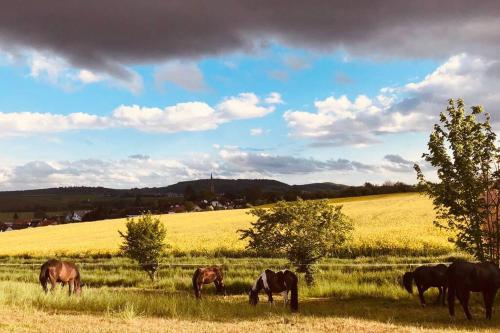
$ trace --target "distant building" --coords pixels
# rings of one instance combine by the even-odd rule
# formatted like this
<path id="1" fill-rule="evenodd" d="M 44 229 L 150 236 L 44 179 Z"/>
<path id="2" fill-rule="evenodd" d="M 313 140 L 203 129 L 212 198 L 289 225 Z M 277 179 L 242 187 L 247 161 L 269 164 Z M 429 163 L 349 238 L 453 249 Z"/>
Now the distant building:
<path id="1" fill-rule="evenodd" d="M 8 221 L 1 223 L 0 224 L 0 231 L 4 232 L 18 230 L 25 229 L 30 227 L 37 226 L 32 224 L 30 220 L 22 220 L 18 219 L 13 221 Z"/>
<path id="2" fill-rule="evenodd" d="M 84 216 L 90 212 L 92 211 L 88 210 L 81 210 L 79 211 L 73 211 L 67 214 L 65 218 L 65 222 L 69 223 L 74 222 L 80 222 L 83 220 Z"/>

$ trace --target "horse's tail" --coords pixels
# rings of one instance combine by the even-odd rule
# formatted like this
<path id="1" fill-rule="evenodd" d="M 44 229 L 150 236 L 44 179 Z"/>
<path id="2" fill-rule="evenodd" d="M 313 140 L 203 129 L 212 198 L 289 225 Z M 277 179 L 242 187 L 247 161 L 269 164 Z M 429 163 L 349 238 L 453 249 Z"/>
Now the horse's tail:
<path id="1" fill-rule="evenodd" d="M 291 311 L 294 312 L 298 311 L 298 279 L 296 275 L 292 273 L 294 278 L 290 287 L 291 294 L 291 298 L 290 303 Z"/>
<path id="2" fill-rule="evenodd" d="M 411 294 L 413 293 L 413 282 L 414 276 L 413 272 L 406 272 L 403 276 L 403 285 L 406 290 Z"/>
<path id="3" fill-rule="evenodd" d="M 200 293 L 198 285 L 198 278 L 201 273 L 201 269 L 199 267 L 195 272 L 192 278 L 193 289 L 194 289 L 195 294 L 196 298 L 200 298 Z"/>
<path id="4" fill-rule="evenodd" d="M 39 278 L 40 283 L 45 292 L 46 290 L 47 292 L 47 288 L 48 270 L 49 266 L 48 263 L 44 263 L 41 267 Z"/>

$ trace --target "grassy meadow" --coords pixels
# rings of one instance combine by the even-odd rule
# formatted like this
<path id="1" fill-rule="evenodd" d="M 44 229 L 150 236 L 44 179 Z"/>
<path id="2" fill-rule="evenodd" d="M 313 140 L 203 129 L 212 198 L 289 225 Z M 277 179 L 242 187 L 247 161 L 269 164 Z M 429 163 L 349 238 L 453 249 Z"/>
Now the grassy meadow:
<path id="1" fill-rule="evenodd" d="M 500 316 L 496 313 L 492 322 L 485 321 L 480 297 L 475 294 L 472 300 L 472 311 L 477 320 L 468 323 L 457 303 L 457 320 L 450 322 L 446 308 L 431 304 L 438 293 L 431 289 L 426 295 L 429 307 L 421 308 L 416 295 L 409 295 L 400 285 L 400 276 L 416 263 L 447 262 L 454 258 L 454 247 L 447 242 L 448 235 L 432 226 L 433 214 L 431 202 L 417 193 L 342 199 L 334 202 L 342 204 L 347 215 L 352 218 L 355 228 L 352 239 L 332 258 L 325 259 L 317 266 L 315 286 L 307 287 L 299 276 L 299 313 L 293 314 L 282 307 L 281 296 L 275 296 L 275 306 L 268 306 L 262 293 L 258 307 L 249 306 L 246 294 L 255 279 L 265 268 L 280 269 L 289 267 L 285 259 L 249 257 L 236 231 L 249 225 L 253 218 L 242 210 L 181 214 L 161 216 L 168 229 L 167 243 L 172 246 L 159 270 L 157 281 L 153 282 L 131 261 L 117 255 L 120 240 L 116 231 L 124 228 L 124 220 L 114 220 L 31 229 L 0 234 L 0 332 L 221 332 L 274 331 L 307 332 L 311 331 L 340 332 L 497 332 L 500 324 Z M 58 289 L 54 294 L 45 295 L 38 283 L 39 266 L 48 256 L 67 257 L 79 265 L 85 287 L 81 297 L 68 297 L 65 290 Z M 215 296 L 213 285 L 203 288 L 203 300 L 197 302 L 192 293 L 191 277 L 196 267 L 210 264 L 224 265 L 228 297 Z"/>
<path id="2" fill-rule="evenodd" d="M 204 287 L 202 301 L 195 300 L 191 290 L 191 276 L 197 263 L 207 262 L 211 258 L 180 258 L 172 259 L 174 266 L 164 266 L 160 268 L 158 281 L 152 282 L 130 261 L 120 258 L 79 261 L 83 278 L 86 284 L 81 297 L 68 297 L 65 290 L 58 289 L 54 294 L 44 294 L 37 282 L 39 259 L 3 258 L 0 267 L 0 313 L 10 313 L 6 320 L 0 320 L 0 331 L 25 332 L 58 331 L 49 325 L 51 319 L 74 324 L 68 327 L 68 332 L 112 332 L 118 330 L 128 332 L 150 331 L 154 332 L 177 331 L 213 331 L 244 332 L 250 329 L 258 332 L 268 330 L 270 326 L 280 331 L 398 332 L 463 332 L 467 331 L 494 332 L 500 323 L 500 317 L 496 316 L 492 322 L 485 322 L 479 296 L 475 295 L 472 300 L 472 308 L 477 320 L 471 323 L 466 321 L 458 306 L 457 321 L 449 321 L 446 308 L 431 304 L 438 294 L 431 290 L 426 296 L 429 304 L 428 308 L 421 308 L 415 295 L 409 295 L 401 288 L 399 280 L 402 273 L 409 268 L 406 263 L 449 259 L 444 258 L 415 258 L 411 259 L 385 258 L 377 262 L 402 264 L 399 266 L 362 266 L 374 262 L 367 259 L 348 260 L 330 259 L 323 261 L 318 267 L 316 284 L 310 289 L 300 282 L 299 295 L 299 314 L 293 314 L 283 308 L 280 295 L 275 297 L 276 304 L 272 306 L 267 305 L 265 296 L 261 294 L 259 306 L 255 307 L 249 306 L 246 292 L 260 272 L 267 267 L 278 269 L 286 266 L 286 262 L 280 259 L 235 258 L 217 261 L 224 264 L 228 297 L 217 296 L 213 286 Z M 11 317 L 23 319 L 20 323 Z"/>
<path id="3" fill-rule="evenodd" d="M 350 258 L 361 256 L 377 256 L 384 255 L 417 256 L 443 255 L 453 251 L 453 245 L 448 242 L 446 233 L 434 227 L 432 223 L 434 216 L 431 200 L 415 193 L 409 194 L 386 195 L 354 198 L 347 198 L 331 201 L 343 205 L 345 213 L 353 220 L 354 230 L 352 238 L 335 255 L 339 257 Z M 125 219 L 115 219 L 102 221 L 28 229 L 7 233 L 0 233 L 0 256 L 86 256 L 113 255 L 117 254 L 121 240 L 117 230 L 124 230 Z M 250 255 L 244 251 L 245 243 L 239 239 L 237 230 L 248 227 L 254 218 L 248 214 L 248 210 L 220 211 L 164 215 L 160 216 L 167 228 L 167 243 L 171 246 L 170 253 L 175 255 L 240 257 Z"/>

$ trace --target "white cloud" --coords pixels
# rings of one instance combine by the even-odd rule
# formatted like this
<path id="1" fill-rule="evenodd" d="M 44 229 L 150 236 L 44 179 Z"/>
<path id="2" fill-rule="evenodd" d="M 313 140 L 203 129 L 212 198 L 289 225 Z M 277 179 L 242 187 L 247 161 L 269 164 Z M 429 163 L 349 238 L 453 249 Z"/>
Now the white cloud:
<path id="1" fill-rule="evenodd" d="M 261 128 L 254 128 L 250 129 L 250 135 L 255 136 L 260 136 L 264 134 L 264 130 Z"/>
<path id="2" fill-rule="evenodd" d="M 282 99 L 282 95 L 276 92 L 272 92 L 265 98 L 265 102 L 268 104 L 284 104 L 284 102 Z"/>
<path id="3" fill-rule="evenodd" d="M 109 119 L 84 113 L 74 113 L 67 115 L 61 115 L 46 113 L 38 113 L 21 112 L 17 113 L 0 113 L 0 136 L 5 136 L 25 134 L 50 133 L 71 130 L 86 129 L 93 128 L 91 129 L 107 128 Z"/>
<path id="4" fill-rule="evenodd" d="M 46 55 L 34 52 L 29 61 L 30 71 L 30 75 L 35 78 L 46 78 L 50 82 L 56 84 L 60 78 L 61 74 L 66 71 L 67 64 L 60 58 Z"/>
<path id="5" fill-rule="evenodd" d="M 169 82 L 190 91 L 202 91 L 207 88 L 204 79 L 203 73 L 197 65 L 197 63 L 176 61 L 161 65 L 156 71 L 154 75 L 156 86 L 161 87 L 165 82 Z"/>
<path id="6" fill-rule="evenodd" d="M 26 135 L 61 132 L 71 130 L 118 128 L 131 128 L 146 132 L 172 133 L 186 131 L 203 131 L 217 128 L 221 124 L 235 120 L 262 117 L 275 110 L 273 106 L 262 106 L 258 97 L 252 93 L 243 93 L 235 97 L 228 98 L 214 107 L 202 102 L 190 102 L 180 103 L 163 108 L 153 107 L 144 107 L 136 105 L 122 105 L 118 107 L 108 116 L 101 116 L 85 113 L 72 113 L 67 115 L 46 113 L 18 112 L 12 113 L 0 113 L 0 137 L 20 135 Z"/>
<path id="7" fill-rule="evenodd" d="M 305 183 L 312 181 L 330 181 L 347 184 L 361 184 L 365 181 L 381 182 L 387 179 L 404 179 L 413 183 L 415 178 L 412 166 L 413 162 L 398 155 L 387 155 L 377 164 L 372 165 L 342 158 L 331 158 L 324 160 L 286 155 L 279 155 L 262 152 L 249 152 L 236 147 L 219 147 L 214 155 L 203 153 L 190 153 L 179 159 L 167 158 L 157 158 L 143 154 L 135 154 L 123 159 L 98 159 L 94 158 L 74 160 L 31 161 L 23 164 L 13 165 L 2 163 L 0 170 L 0 190 L 13 190 L 68 186 L 101 186 L 115 188 L 122 188 L 163 186 L 175 182 L 209 177 L 211 171 L 219 178 L 271 178 L 291 182 Z"/>
<path id="8" fill-rule="evenodd" d="M 64 59 L 55 55 L 50 53 L 34 52 L 26 53 L 16 54 L 16 58 L 20 62 L 26 62 L 30 70 L 30 76 L 38 80 L 42 80 L 67 90 L 73 90 L 81 86 L 102 82 L 106 82 L 113 86 L 129 90 L 136 95 L 141 92 L 143 88 L 143 78 L 137 73 L 128 69 L 124 69 L 125 74 L 113 76 L 105 72 L 101 73 L 84 68 L 74 68 Z"/>
<path id="9" fill-rule="evenodd" d="M 87 84 L 98 82 L 103 80 L 104 79 L 100 76 L 96 74 L 91 71 L 85 69 L 81 69 L 78 74 L 78 78 L 82 83 Z"/>
<path id="10" fill-rule="evenodd" d="M 486 107 L 486 111 L 495 112 L 495 108 L 500 102 L 500 84 L 497 79 L 500 74 L 500 62 L 492 61 L 463 54 L 451 57 L 434 71 L 419 82 L 412 82 L 400 87 L 388 88 L 382 88 L 379 95 L 374 98 L 359 94 L 353 101 L 344 95 L 338 98 L 331 96 L 315 102 L 315 112 L 308 112 L 300 110 L 289 110 L 283 115 L 293 136 L 311 139 L 315 145 L 340 145 L 345 144 L 352 145 L 367 144 L 379 142 L 380 135 L 391 133 L 430 131 L 437 120 L 439 113 L 445 109 L 449 98 L 464 98 L 468 105 L 482 104 Z M 492 120 L 500 123 L 500 118 Z"/>
<path id="11" fill-rule="evenodd" d="M 169 133 L 185 131 L 202 131 L 216 128 L 219 123 L 214 109 L 205 103 L 199 102 L 188 102 L 186 103 L 180 103 L 163 109 L 157 108 L 141 107 L 137 105 L 129 106 L 122 105 L 113 111 L 111 124 L 117 127 L 122 127 L 133 128 L 147 132 L 162 132 Z"/>
<path id="12" fill-rule="evenodd" d="M 245 119 L 262 117 L 274 111 L 274 106 L 262 106 L 258 97 L 253 93 L 240 93 L 238 96 L 226 98 L 223 102 L 219 103 L 216 108 L 220 121 L 227 121 L 235 119 Z"/>

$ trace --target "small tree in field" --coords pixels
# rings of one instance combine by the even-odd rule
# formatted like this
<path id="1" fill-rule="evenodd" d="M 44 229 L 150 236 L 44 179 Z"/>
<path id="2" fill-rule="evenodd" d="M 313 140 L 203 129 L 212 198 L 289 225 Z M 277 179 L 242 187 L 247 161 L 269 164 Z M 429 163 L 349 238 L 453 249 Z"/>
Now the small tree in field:
<path id="1" fill-rule="evenodd" d="M 120 236 L 124 239 L 121 248 L 125 255 L 134 260 L 138 261 L 139 265 L 147 272 L 151 280 L 155 280 L 159 262 L 159 260 L 163 254 L 165 247 L 164 241 L 166 236 L 166 229 L 159 219 L 154 217 L 149 212 L 136 219 L 128 219 L 126 225 L 127 231 L 123 233 L 119 231 Z"/>
<path id="2" fill-rule="evenodd" d="M 247 248 L 255 250 L 260 255 L 279 255 L 286 256 L 291 263 L 296 267 L 297 271 L 305 273 L 306 282 L 309 286 L 314 283 L 313 266 L 317 261 L 334 251 L 336 247 L 345 242 L 352 229 L 352 225 L 349 219 L 342 212 L 342 206 L 331 206 L 327 200 L 309 201 L 300 200 L 293 202 L 280 201 L 268 209 L 256 208 L 249 212 L 258 218 L 248 230 L 239 230 L 242 239 L 249 239 Z"/>
<path id="3" fill-rule="evenodd" d="M 433 200 L 437 213 L 436 225 L 455 231 L 456 236 L 453 240 L 458 247 L 473 255 L 480 261 L 493 261 L 499 264 L 500 237 L 499 210 L 500 204 L 498 197 L 500 152 L 496 145 L 496 136 L 491 127 L 489 115 L 485 115 L 482 121 L 478 119 L 483 113 L 482 108 L 478 106 L 472 107 L 472 113 L 467 113 L 462 99 L 455 102 L 451 99 L 446 112 L 440 114 L 440 124 L 436 124 L 428 142 L 429 153 L 422 154 L 424 158 L 436 169 L 439 182 L 433 182 L 426 180 L 419 166 L 415 165 L 420 186 L 426 191 Z"/>

